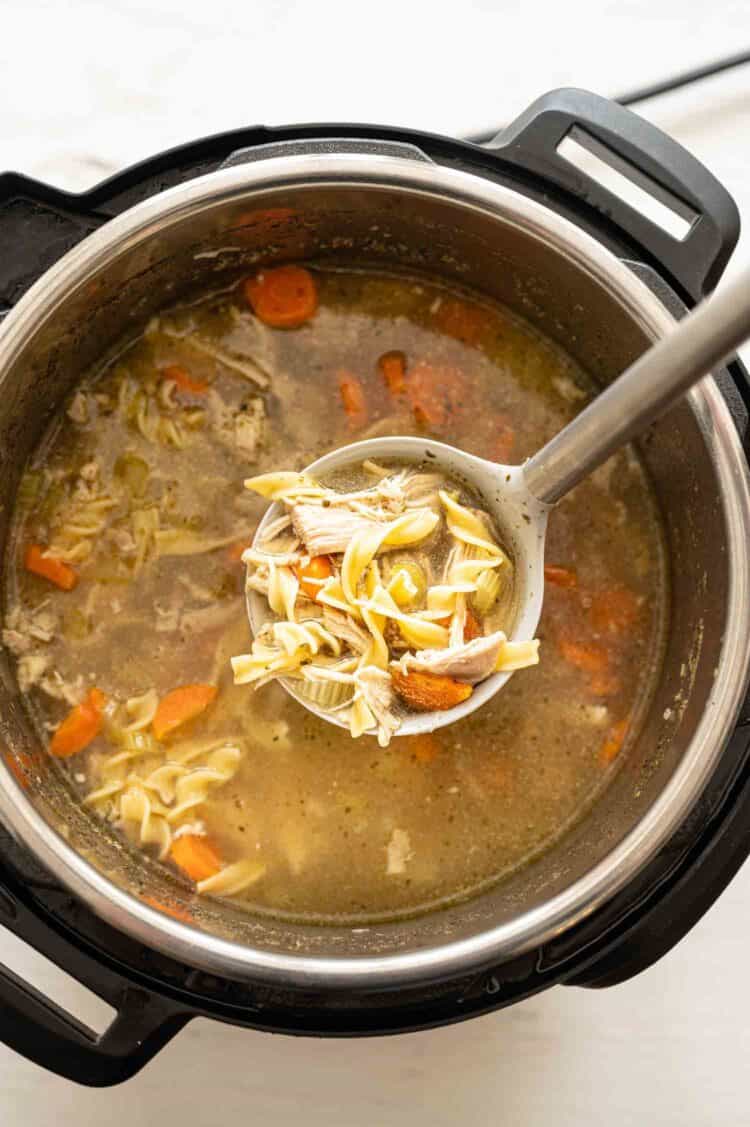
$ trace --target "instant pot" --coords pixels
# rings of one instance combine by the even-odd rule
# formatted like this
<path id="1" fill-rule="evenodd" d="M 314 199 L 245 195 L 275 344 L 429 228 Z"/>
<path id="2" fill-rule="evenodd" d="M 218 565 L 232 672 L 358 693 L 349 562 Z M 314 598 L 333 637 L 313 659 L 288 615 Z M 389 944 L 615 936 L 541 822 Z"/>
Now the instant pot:
<path id="1" fill-rule="evenodd" d="M 624 981 L 659 959 L 693 926 L 730 880 L 750 850 L 750 706 L 746 697 L 750 652 L 750 476 L 744 447 L 750 397 L 746 370 L 735 361 L 690 392 L 639 444 L 662 511 L 671 562 L 671 622 L 662 672 L 640 737 L 595 807 L 549 851 L 480 897 L 421 917 L 363 928 L 317 927 L 244 913 L 230 903 L 199 901 L 181 879 L 130 848 L 77 804 L 63 774 L 44 752 L 21 701 L 7 654 L 0 665 L 0 922 L 115 1007 L 117 1017 L 99 1037 L 18 977 L 0 970 L 0 1036 L 8 1045 L 60 1075 L 91 1085 L 115 1084 L 136 1072 L 195 1015 L 276 1032 L 334 1036 L 397 1033 L 449 1023 L 506 1006 L 555 984 L 602 987 Z M 80 373 L 118 339 L 137 333 L 155 311 L 200 287 L 220 286 L 262 265 L 281 261 L 368 262 L 377 268 L 438 274 L 496 297 L 558 342 L 605 384 L 718 282 L 739 236 L 739 213 L 724 187 L 678 144 L 623 107 L 583 91 L 559 90 L 539 99 L 486 147 L 393 127 L 337 124 L 245 129 L 196 142 L 155 157 L 77 196 L 12 173 L 0 176 L 0 534 L 6 547 L 13 496 L 24 464 Z M 569 136 L 682 218 L 687 232 L 679 239 L 568 161 L 559 145 Z"/>

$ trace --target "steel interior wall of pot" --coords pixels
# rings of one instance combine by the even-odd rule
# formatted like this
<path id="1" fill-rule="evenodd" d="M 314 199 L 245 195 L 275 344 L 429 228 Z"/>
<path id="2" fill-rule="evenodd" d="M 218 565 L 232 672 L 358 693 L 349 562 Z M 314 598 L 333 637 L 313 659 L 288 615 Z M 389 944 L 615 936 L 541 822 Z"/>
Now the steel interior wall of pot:
<path id="1" fill-rule="evenodd" d="M 54 301 L 30 338 L 6 337 L 0 402 L 1 534 L 5 548 L 13 494 L 23 465 L 80 373 L 123 339 L 138 332 L 157 310 L 202 288 L 224 286 L 258 264 L 294 260 L 370 264 L 379 269 L 435 273 L 483 291 L 507 305 L 565 347 L 596 378 L 606 383 L 643 350 L 655 329 L 627 296 L 608 286 L 547 233 L 434 191 L 358 183 L 335 185 L 324 182 L 254 191 L 237 189 L 209 203 L 177 210 L 168 225 L 155 224 L 124 239 L 115 258 L 105 252 L 62 300 Z M 0 737 L 13 752 L 31 754 L 38 767 L 18 802 L 30 801 L 107 879 L 140 899 L 146 896 L 191 912 L 205 932 L 268 951 L 327 956 L 378 956 L 422 950 L 447 941 L 458 941 L 537 909 L 604 859 L 649 810 L 680 762 L 711 697 L 727 619 L 730 582 L 726 504 L 712 454 L 713 421 L 698 401 L 678 407 L 649 434 L 641 446 L 665 517 L 672 568 L 672 618 L 662 674 L 639 741 L 615 781 L 588 816 L 552 850 L 478 899 L 419 919 L 374 926 L 359 935 L 347 929 L 316 929 L 248 916 L 228 906 L 207 904 L 197 909 L 181 883 L 125 847 L 76 803 L 62 776 L 38 754 L 38 743 L 19 702 L 11 671 L 4 667 L 0 692 Z"/>

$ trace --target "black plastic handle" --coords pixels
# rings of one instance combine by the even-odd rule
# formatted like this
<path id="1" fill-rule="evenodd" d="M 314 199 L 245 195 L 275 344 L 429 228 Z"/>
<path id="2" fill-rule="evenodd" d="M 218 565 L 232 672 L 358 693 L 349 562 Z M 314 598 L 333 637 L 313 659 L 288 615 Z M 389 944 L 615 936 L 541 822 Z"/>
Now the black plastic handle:
<path id="1" fill-rule="evenodd" d="M 508 162 L 535 173 L 586 202 L 644 250 L 696 301 L 715 287 L 738 240 L 741 220 L 734 200 L 718 180 L 679 143 L 636 114 L 617 103 L 583 90 L 563 87 L 538 99 L 490 143 L 489 148 Z M 684 239 L 675 238 L 641 212 L 583 172 L 558 152 L 559 145 L 572 131 L 581 144 L 663 204 L 693 221 Z"/>
<path id="2" fill-rule="evenodd" d="M 15 173 L 0 174 L 0 320 L 33 282 L 60 257 L 109 218 L 86 206 L 86 197 L 69 194 Z"/>
<path id="3" fill-rule="evenodd" d="M 20 857 L 26 878 L 20 886 L 13 869 L 0 865 L 0 923 L 107 1002 L 117 1012 L 108 1028 L 99 1035 L 0 963 L 0 1041 L 34 1062 L 66 1078 L 88 1086 L 104 1087 L 122 1082 L 136 1073 L 193 1017 L 195 1012 L 160 994 L 142 988 L 87 951 L 80 941 L 51 926 L 29 896 L 31 887 L 55 885 L 50 876 L 24 851 L 20 851 L 4 828 L 0 827 L 0 856 Z"/>

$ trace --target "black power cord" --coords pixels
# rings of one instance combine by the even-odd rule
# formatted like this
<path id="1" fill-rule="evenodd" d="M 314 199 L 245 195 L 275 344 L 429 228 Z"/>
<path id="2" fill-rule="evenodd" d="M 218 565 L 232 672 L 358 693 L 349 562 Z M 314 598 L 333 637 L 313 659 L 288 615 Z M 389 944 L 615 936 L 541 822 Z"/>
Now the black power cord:
<path id="1" fill-rule="evenodd" d="M 750 50 L 745 50 L 706 65 L 683 72 L 662 81 L 645 86 L 616 97 L 614 101 L 626 106 L 641 102 L 656 97 L 733 68 L 750 63 Z M 502 125 L 493 130 L 470 136 L 464 139 L 476 144 L 484 144 L 491 140 L 500 131 Z"/>

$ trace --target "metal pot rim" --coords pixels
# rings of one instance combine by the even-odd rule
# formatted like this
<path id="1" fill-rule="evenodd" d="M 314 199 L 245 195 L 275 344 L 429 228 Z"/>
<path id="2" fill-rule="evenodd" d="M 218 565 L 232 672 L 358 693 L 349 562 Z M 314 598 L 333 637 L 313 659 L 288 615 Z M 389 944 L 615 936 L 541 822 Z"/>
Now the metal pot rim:
<path id="1" fill-rule="evenodd" d="M 3 762 L 1 766 L 0 818 L 53 874 L 105 921 L 146 945 L 212 973 L 303 988 L 313 986 L 334 989 L 404 985 L 462 975 L 536 947 L 585 918 L 619 891 L 658 851 L 681 824 L 708 782 L 735 722 L 750 673 L 750 631 L 746 622 L 750 596 L 750 566 L 745 548 L 750 537 L 750 475 L 729 411 L 712 377 L 704 379 L 688 396 L 714 463 L 724 504 L 730 565 L 729 600 L 737 612 L 729 616 L 712 693 L 690 745 L 664 790 L 642 819 L 606 857 L 564 891 L 523 915 L 473 936 L 418 951 L 375 957 L 349 958 L 296 956 L 260 950 L 198 931 L 151 908 L 110 882 L 76 851 L 40 816 Z M 211 172 L 139 203 L 78 244 L 43 275 L 11 311 L 0 328 L 0 370 L 7 368 L 68 293 L 126 250 L 150 237 L 156 227 L 168 226 L 202 210 L 263 190 L 301 188 L 314 184 L 340 187 L 361 185 L 448 200 L 516 226 L 551 246 L 608 291 L 651 339 L 663 335 L 674 320 L 654 294 L 620 259 L 572 222 L 514 190 L 471 173 L 415 159 L 383 154 L 323 153 L 264 159 Z"/>

